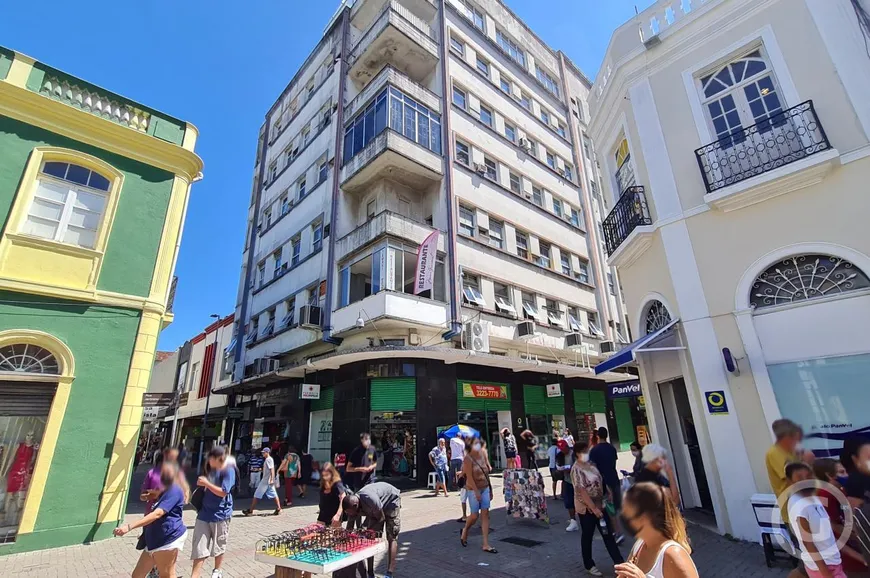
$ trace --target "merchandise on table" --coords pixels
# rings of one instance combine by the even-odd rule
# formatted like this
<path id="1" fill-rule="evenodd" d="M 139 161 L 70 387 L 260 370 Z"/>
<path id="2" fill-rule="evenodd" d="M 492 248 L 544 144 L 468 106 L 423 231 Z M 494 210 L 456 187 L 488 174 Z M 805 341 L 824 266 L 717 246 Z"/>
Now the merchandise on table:
<path id="1" fill-rule="evenodd" d="M 314 524 L 303 528 L 267 537 L 257 543 L 256 549 L 257 553 L 316 565 L 323 565 L 338 561 L 353 554 L 379 545 L 380 539 L 377 533 L 371 530 L 349 531 L 339 528 L 332 528 Z"/>
<path id="2" fill-rule="evenodd" d="M 536 519 L 549 522 L 543 477 L 537 470 L 523 469 L 511 469 L 503 471 L 504 483 L 504 493 L 507 513 L 508 517 Z"/>

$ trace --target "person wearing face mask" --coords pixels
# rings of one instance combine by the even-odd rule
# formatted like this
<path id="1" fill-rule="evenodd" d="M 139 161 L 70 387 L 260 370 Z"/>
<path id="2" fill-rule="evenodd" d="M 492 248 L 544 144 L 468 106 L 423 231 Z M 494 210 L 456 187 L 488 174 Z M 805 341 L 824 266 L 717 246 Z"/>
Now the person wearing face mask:
<path id="1" fill-rule="evenodd" d="M 182 519 L 183 507 L 187 499 L 184 488 L 178 483 L 178 465 L 174 462 L 164 462 L 161 471 L 161 482 L 163 490 L 150 513 L 134 523 L 121 525 L 114 530 L 114 535 L 120 537 L 137 528 L 144 527 L 145 547 L 131 575 L 136 578 L 145 577 L 155 565 L 161 578 L 174 578 L 176 574 L 176 564 L 179 552 L 183 549 L 187 533 L 186 527 Z"/>
<path id="2" fill-rule="evenodd" d="M 866 502 L 870 501 L 870 439 L 859 437 L 852 437 L 845 440 L 840 456 L 840 460 L 848 475 L 847 479 L 844 484 L 844 489 L 851 505 L 856 508 L 864 506 Z"/>
<path id="3" fill-rule="evenodd" d="M 816 494 L 820 503 L 827 513 L 836 539 L 838 540 L 843 533 L 846 521 L 842 505 L 845 501 L 845 497 L 842 491 L 842 484 L 846 482 L 848 477 L 841 463 L 831 458 L 816 459 L 813 468 L 813 473 L 816 478 L 829 486 L 823 485 L 817 489 Z M 856 577 L 867 578 L 869 569 L 865 557 L 847 544 L 843 544 L 840 550 L 842 559 L 843 569 L 849 578 Z"/>
<path id="4" fill-rule="evenodd" d="M 481 520 L 482 534 L 483 539 L 482 548 L 484 552 L 496 554 L 497 550 L 489 545 L 489 526 L 490 518 L 489 513 L 492 497 L 492 490 L 489 480 L 490 467 L 480 439 L 476 438 L 471 443 L 470 450 L 464 459 L 463 468 L 471 513 L 468 517 L 465 525 L 460 534 L 460 540 L 463 547 L 467 547 L 468 532 L 477 521 L 479 516 Z"/>
<path id="5" fill-rule="evenodd" d="M 663 486 L 648 482 L 641 482 L 629 488 L 623 499 L 622 527 L 637 538 L 627 562 L 615 565 L 616 578 L 699 578 L 699 574 L 691 558 L 691 551 L 686 530 L 685 522 L 670 494 Z"/>
<path id="6" fill-rule="evenodd" d="M 642 452 L 642 445 L 637 441 L 633 441 L 630 445 L 631 454 L 634 456 L 635 460 L 632 470 L 632 475 L 637 475 L 643 469 Z"/>
<path id="7" fill-rule="evenodd" d="M 584 566 L 588 574 L 595 576 L 603 576 L 602 572 L 598 569 L 592 557 L 592 544 L 596 527 L 601 535 L 605 546 L 614 563 L 618 564 L 624 561 L 615 539 L 611 521 L 604 507 L 605 484 L 601 475 L 595 465 L 588 461 L 588 443 L 580 442 L 574 446 L 574 455 L 578 456 L 571 470 L 571 478 L 574 490 L 575 510 L 579 518 L 581 533 L 581 548 Z"/>
<path id="8" fill-rule="evenodd" d="M 786 491 L 790 484 L 785 475 L 785 467 L 790 463 L 806 462 L 811 464 L 813 460 L 812 452 L 803 452 L 800 446 L 803 436 L 803 429 L 794 422 L 788 419 L 780 419 L 773 422 L 772 428 L 776 441 L 768 450 L 765 457 L 765 463 L 771 487 L 777 499 Z M 783 511 L 783 520 L 788 516 Z"/>
<path id="9" fill-rule="evenodd" d="M 667 453 L 664 447 L 657 444 L 647 444 L 642 451 L 642 459 L 644 466 L 642 470 L 635 475 L 635 483 L 650 482 L 669 489 L 673 501 L 676 505 L 680 503 L 680 497 L 675 472 L 666 457 Z"/>
<path id="10" fill-rule="evenodd" d="M 354 490 L 359 491 L 365 486 L 376 481 L 377 453 L 371 445 L 371 436 L 368 432 L 360 434 L 360 445 L 351 454 L 348 461 L 346 472 L 352 475 L 352 486 Z"/>

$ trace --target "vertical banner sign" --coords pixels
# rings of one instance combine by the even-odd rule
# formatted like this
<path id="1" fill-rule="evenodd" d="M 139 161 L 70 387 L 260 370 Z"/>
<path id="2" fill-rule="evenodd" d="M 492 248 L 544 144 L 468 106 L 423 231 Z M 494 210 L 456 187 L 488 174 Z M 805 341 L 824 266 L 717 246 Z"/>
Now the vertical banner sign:
<path id="1" fill-rule="evenodd" d="M 436 229 L 423 241 L 418 250 L 416 276 L 414 291 L 415 295 L 428 290 L 432 290 L 434 283 L 434 273 L 436 264 L 437 246 L 437 242 L 439 233 Z"/>

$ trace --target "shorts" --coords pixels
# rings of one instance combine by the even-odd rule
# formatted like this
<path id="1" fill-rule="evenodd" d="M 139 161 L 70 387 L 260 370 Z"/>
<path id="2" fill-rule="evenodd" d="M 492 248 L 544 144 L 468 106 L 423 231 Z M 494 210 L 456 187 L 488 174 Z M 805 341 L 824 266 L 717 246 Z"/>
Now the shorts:
<path id="1" fill-rule="evenodd" d="M 843 568 L 842 564 L 834 565 L 828 564 L 828 568 L 831 573 L 832 578 L 848 578 Z M 817 570 L 812 570 L 805 567 L 804 569 L 807 574 L 809 578 L 821 578 L 822 574 Z"/>
<path id="2" fill-rule="evenodd" d="M 250 472 L 249 487 L 252 488 L 256 488 L 261 480 L 262 476 L 261 470 L 256 472 Z"/>
<path id="3" fill-rule="evenodd" d="M 482 508 L 484 510 L 489 510 L 491 505 L 491 492 L 488 487 L 480 492 L 481 496 L 479 501 L 474 491 L 468 491 L 468 497 L 471 513 L 476 516 Z"/>
<path id="4" fill-rule="evenodd" d="M 182 551 L 186 540 L 187 532 L 186 530 L 178 539 L 163 546 L 156 548 L 152 550 L 146 547 L 145 552 L 149 553 L 175 550 Z"/>
<path id="5" fill-rule="evenodd" d="M 269 499 L 275 499 L 277 495 L 276 489 L 274 485 L 262 484 L 257 487 L 257 488 L 254 494 L 254 497 L 259 500 L 266 498 Z"/>
<path id="6" fill-rule="evenodd" d="M 223 520 L 215 522 L 208 522 L 197 519 L 194 527 L 191 560 L 196 560 L 219 556 L 225 553 L 229 531 L 230 519 Z"/>
<path id="7" fill-rule="evenodd" d="M 446 484 L 448 472 L 446 468 L 435 468 L 436 480 L 437 483 L 442 483 Z"/>
<path id="8" fill-rule="evenodd" d="M 550 468 L 551 479 L 555 482 L 560 481 L 564 481 L 564 472 L 556 468 Z"/>
<path id="9" fill-rule="evenodd" d="M 460 504 L 464 504 L 468 503 L 468 497 L 470 493 L 464 486 L 460 490 L 459 494 L 460 498 Z"/>
<path id="10" fill-rule="evenodd" d="M 384 516 L 383 520 L 370 522 L 370 518 L 366 518 L 366 527 L 377 532 L 383 532 L 388 542 L 396 541 L 399 535 L 401 528 L 400 516 L 401 506 L 400 504 L 391 510 L 384 510 Z"/>
<path id="11" fill-rule="evenodd" d="M 563 481 L 562 492 L 562 497 L 564 506 L 567 510 L 571 510 L 575 509 L 574 502 L 574 488 L 572 484 L 567 481 Z"/>

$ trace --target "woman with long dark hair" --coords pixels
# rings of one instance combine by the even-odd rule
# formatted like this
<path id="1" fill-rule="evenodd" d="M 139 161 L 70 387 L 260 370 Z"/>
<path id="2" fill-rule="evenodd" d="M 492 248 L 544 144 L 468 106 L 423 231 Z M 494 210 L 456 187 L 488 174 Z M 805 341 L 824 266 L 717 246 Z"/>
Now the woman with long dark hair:
<path id="1" fill-rule="evenodd" d="M 317 521 L 327 526 L 332 526 L 336 527 L 340 526 L 342 514 L 342 501 L 347 493 L 347 491 L 338 472 L 332 463 L 326 461 L 321 468 L 320 475 L 320 499 L 319 504 L 320 508 Z"/>
<path id="2" fill-rule="evenodd" d="M 640 482 L 631 487 L 624 496 L 622 516 L 622 527 L 637 538 L 628 562 L 614 566 L 618 578 L 699 578 L 698 572 L 691 558 L 691 552 L 685 522 L 676 505 L 668 489 L 651 482 Z"/>
<path id="3" fill-rule="evenodd" d="M 184 545 L 186 538 L 186 528 L 182 518 L 182 511 L 188 497 L 184 488 L 178 481 L 178 465 L 174 462 L 164 462 L 161 469 L 161 483 L 163 489 L 150 513 L 136 522 L 120 526 L 113 531 L 115 536 L 123 536 L 137 528 L 144 527 L 145 547 L 132 574 L 132 578 L 145 578 L 155 565 L 161 578 L 175 578 L 177 557 Z"/>

